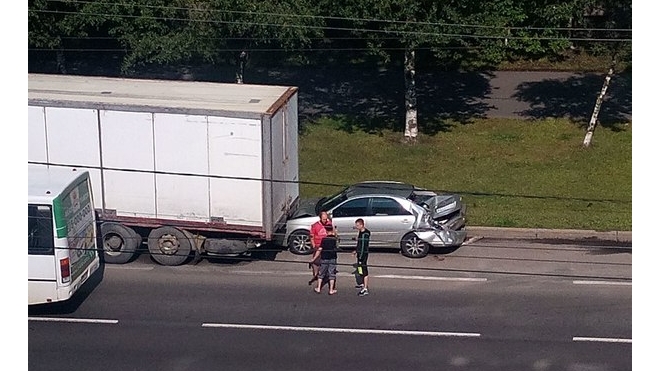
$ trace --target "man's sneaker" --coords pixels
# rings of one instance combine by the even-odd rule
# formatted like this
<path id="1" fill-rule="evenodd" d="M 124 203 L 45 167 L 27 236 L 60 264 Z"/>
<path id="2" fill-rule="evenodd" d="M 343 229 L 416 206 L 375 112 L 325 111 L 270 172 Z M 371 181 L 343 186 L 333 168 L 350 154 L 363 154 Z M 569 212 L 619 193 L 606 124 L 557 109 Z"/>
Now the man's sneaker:
<path id="1" fill-rule="evenodd" d="M 369 294 L 368 289 L 364 288 L 358 293 L 358 296 L 365 296 Z"/>
<path id="2" fill-rule="evenodd" d="M 354 286 L 356 287 L 354 288 L 358 289 L 362 289 L 364 288 L 364 284 L 358 284 Z"/>

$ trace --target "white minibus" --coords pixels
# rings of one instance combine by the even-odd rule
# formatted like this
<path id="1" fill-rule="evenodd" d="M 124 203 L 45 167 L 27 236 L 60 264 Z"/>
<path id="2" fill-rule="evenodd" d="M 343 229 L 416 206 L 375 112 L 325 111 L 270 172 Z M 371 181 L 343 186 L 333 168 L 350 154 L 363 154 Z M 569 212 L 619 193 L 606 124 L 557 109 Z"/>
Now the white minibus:
<path id="1" fill-rule="evenodd" d="M 97 235 L 96 216 L 93 204 L 90 179 L 88 171 L 28 164 L 28 305 L 59 302 L 70 299 L 100 266 L 100 258 L 97 246 Z"/>

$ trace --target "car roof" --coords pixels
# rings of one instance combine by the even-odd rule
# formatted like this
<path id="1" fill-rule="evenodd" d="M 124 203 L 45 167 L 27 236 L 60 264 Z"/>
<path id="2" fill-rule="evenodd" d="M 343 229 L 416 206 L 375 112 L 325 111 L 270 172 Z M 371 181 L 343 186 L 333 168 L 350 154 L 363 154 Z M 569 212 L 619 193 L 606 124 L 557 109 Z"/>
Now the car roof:
<path id="1" fill-rule="evenodd" d="M 382 194 L 399 196 L 408 199 L 414 190 L 418 190 L 419 188 L 413 185 L 405 183 L 393 181 L 366 181 L 354 184 L 346 188 L 346 192 L 347 197 L 352 197 L 357 195 L 372 194 Z"/>

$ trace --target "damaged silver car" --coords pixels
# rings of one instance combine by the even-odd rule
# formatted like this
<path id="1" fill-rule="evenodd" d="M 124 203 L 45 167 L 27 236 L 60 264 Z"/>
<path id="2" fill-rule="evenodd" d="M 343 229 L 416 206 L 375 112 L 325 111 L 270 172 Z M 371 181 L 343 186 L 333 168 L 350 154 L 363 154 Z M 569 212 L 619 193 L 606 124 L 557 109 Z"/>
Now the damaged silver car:
<path id="1" fill-rule="evenodd" d="M 420 258 L 427 255 L 430 247 L 458 247 L 466 240 L 466 208 L 461 196 L 454 194 L 440 194 L 405 183 L 386 181 L 369 181 L 355 184 L 330 197 L 305 201 L 293 212 L 287 222 L 285 240 L 290 251 L 296 254 L 308 254 L 312 252 L 309 236 L 311 225 L 318 220 L 318 214 L 322 211 L 327 211 L 338 231 L 340 248 L 345 249 L 355 248 L 354 237 L 358 234 L 353 228 L 356 218 L 364 218 L 366 227 L 371 231 L 370 247 L 390 247 L 399 248 L 404 256 L 412 258 Z"/>

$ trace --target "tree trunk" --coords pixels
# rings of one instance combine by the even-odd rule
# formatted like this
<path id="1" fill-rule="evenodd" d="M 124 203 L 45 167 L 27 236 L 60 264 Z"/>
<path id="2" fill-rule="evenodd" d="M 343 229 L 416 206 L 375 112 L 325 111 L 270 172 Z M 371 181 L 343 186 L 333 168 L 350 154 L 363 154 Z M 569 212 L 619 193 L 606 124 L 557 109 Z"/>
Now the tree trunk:
<path id="1" fill-rule="evenodd" d="M 612 65 L 609 70 L 607 74 L 603 85 L 599 95 L 596 102 L 590 121 L 588 125 L 585 137 L 584 136 L 583 147 L 589 147 L 597 124 L 597 120 L 600 109 L 612 76 L 614 72 L 614 65 Z"/>
<path id="2" fill-rule="evenodd" d="M 243 51 L 238 56 L 236 76 L 236 83 L 241 84 L 243 83 L 244 75 L 244 71 L 245 65 L 247 61 L 247 52 Z"/>
<path id="3" fill-rule="evenodd" d="M 418 131 L 417 120 L 417 104 L 415 82 L 415 51 L 408 47 L 405 52 L 404 63 L 405 93 L 405 107 L 406 111 L 405 116 L 405 125 L 404 138 L 406 142 L 416 144 Z"/>
<path id="4" fill-rule="evenodd" d="M 56 67 L 60 74 L 67 74 L 65 56 L 63 50 L 59 49 L 56 52 Z"/>

